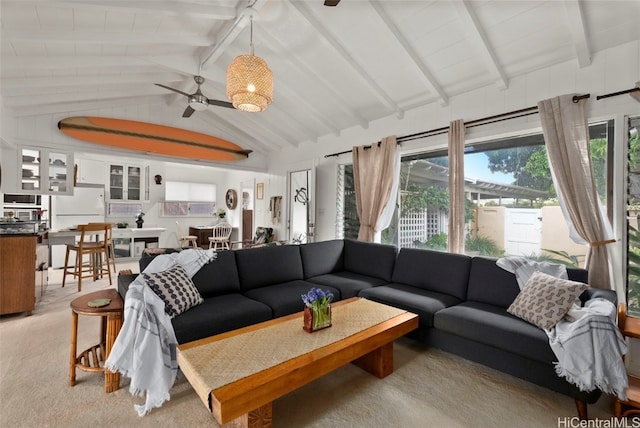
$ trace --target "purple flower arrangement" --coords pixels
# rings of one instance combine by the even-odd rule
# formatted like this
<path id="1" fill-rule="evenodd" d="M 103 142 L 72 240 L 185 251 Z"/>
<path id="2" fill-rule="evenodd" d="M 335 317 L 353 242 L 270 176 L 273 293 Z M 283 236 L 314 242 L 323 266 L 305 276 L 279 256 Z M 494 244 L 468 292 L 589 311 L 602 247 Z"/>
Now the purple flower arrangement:
<path id="1" fill-rule="evenodd" d="M 307 293 L 302 295 L 302 300 L 308 310 L 305 310 L 305 330 L 310 331 L 314 331 L 331 326 L 331 311 L 330 304 L 334 296 L 330 291 L 324 291 L 319 288 L 313 288 Z M 307 320 L 308 315 L 312 319 Z"/>
<path id="2" fill-rule="evenodd" d="M 301 296 L 304 303 L 306 307 L 313 308 L 318 308 L 328 306 L 331 302 L 334 296 L 330 291 L 324 291 L 319 288 L 312 288 L 309 292 Z"/>

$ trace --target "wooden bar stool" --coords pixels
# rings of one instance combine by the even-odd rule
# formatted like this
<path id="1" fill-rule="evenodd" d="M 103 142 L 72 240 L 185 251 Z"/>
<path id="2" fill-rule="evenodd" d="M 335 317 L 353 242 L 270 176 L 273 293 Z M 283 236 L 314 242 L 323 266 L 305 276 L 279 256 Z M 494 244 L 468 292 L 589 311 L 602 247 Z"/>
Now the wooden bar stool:
<path id="1" fill-rule="evenodd" d="M 82 283 L 82 279 L 90 277 L 95 281 L 98 277 L 102 277 L 106 273 L 109 278 L 109 284 L 112 285 L 111 271 L 108 262 L 110 258 L 109 254 L 108 237 L 110 236 L 111 224 L 107 223 L 95 223 L 91 224 L 81 225 L 76 226 L 81 233 L 79 241 L 74 244 L 67 244 L 66 249 L 62 287 L 65 286 L 67 275 L 73 275 L 73 277 L 78 279 L 78 291 L 81 291 Z M 71 251 L 75 251 L 75 261 L 72 273 L 68 271 L 69 258 Z M 85 260 L 85 256 L 88 256 L 88 260 Z M 104 259 L 107 262 L 105 267 Z"/>
<path id="2" fill-rule="evenodd" d="M 73 300 L 70 304 L 72 312 L 71 340 L 69 374 L 69 385 L 73 387 L 76 383 L 76 369 L 91 372 L 105 372 L 105 392 L 109 393 L 119 389 L 120 373 L 113 373 L 103 367 L 105 362 L 109 355 L 123 322 L 123 300 L 115 289 L 107 289 L 87 294 Z M 77 346 L 78 315 L 95 316 L 101 316 L 101 324 L 99 340 L 98 344 L 94 345 L 78 354 Z M 106 302 L 105 298 L 110 302 L 103 306 L 96 307 L 90 306 Z"/>
<path id="3" fill-rule="evenodd" d="M 105 261 L 100 260 L 107 265 L 107 269 L 109 266 L 110 263 L 113 268 L 113 272 L 117 273 L 115 261 L 116 257 L 115 255 L 115 251 L 112 238 L 112 233 L 113 223 L 88 223 L 91 225 L 95 224 L 104 225 L 106 228 L 106 232 L 104 238 L 104 243 L 101 240 L 100 244 L 105 244 L 106 242 L 107 250 L 107 257 Z"/>

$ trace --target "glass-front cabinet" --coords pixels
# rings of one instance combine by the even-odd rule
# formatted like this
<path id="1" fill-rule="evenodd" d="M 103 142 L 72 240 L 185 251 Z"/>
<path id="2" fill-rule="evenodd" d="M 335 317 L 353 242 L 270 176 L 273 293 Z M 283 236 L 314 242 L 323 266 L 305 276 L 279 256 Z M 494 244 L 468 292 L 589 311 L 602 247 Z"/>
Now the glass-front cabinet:
<path id="1" fill-rule="evenodd" d="M 73 191 L 73 154 L 64 152 L 43 149 L 29 148 L 24 148 L 19 151 L 18 165 L 20 165 L 18 182 L 19 188 L 22 193 L 71 195 Z"/>
<path id="2" fill-rule="evenodd" d="M 109 164 L 109 192 L 111 200 L 130 201 L 142 201 L 143 168 L 139 166 L 119 164 Z"/>

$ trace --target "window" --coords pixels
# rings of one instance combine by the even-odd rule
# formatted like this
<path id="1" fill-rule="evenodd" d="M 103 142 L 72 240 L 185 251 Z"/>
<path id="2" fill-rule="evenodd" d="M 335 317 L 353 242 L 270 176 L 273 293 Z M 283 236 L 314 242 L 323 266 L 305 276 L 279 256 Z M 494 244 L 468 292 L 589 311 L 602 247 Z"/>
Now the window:
<path id="1" fill-rule="evenodd" d="M 627 203 L 627 297 L 628 313 L 633 316 L 640 316 L 640 226 L 639 222 L 640 216 L 640 140 L 639 136 L 640 126 L 640 117 L 629 118 L 628 153 L 628 162 Z"/>
<path id="2" fill-rule="evenodd" d="M 505 255 L 523 255 L 575 265 L 583 263 L 587 247 L 572 242 L 559 205 L 551 177 L 542 132 L 503 139 L 491 140 L 467 146 L 465 150 L 466 233 L 465 250 L 468 254 L 499 257 Z M 398 208 L 391 226 L 382 232 L 382 241 L 402 247 L 425 248 L 447 252 L 448 214 L 448 159 L 446 150 L 402 157 Z M 590 145 L 598 192 L 604 205 L 611 208 L 610 200 L 612 193 L 610 168 L 613 136 L 613 121 L 590 125 Z M 345 237 L 357 237 L 358 228 L 353 181 L 352 165 L 346 165 L 340 169 L 339 185 L 342 190 L 338 208 L 339 228 Z"/>

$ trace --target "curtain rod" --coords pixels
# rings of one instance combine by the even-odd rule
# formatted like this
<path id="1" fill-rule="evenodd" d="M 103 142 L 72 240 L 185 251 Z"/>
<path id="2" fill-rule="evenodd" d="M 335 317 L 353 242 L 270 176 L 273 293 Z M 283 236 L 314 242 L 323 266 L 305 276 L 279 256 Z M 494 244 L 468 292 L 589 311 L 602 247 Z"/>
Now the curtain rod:
<path id="1" fill-rule="evenodd" d="M 465 128 L 469 128 L 498 122 L 539 113 L 537 106 L 530 107 L 499 114 L 478 119 L 473 120 L 465 123 Z M 449 131 L 449 126 L 446 126 L 426 131 L 403 136 L 397 138 L 397 143 L 399 143 L 427 137 L 443 134 Z M 325 155 L 324 158 L 335 157 L 352 152 L 352 150 L 348 150 L 340 152 Z M 590 94 L 573 96 L 573 102 L 576 103 L 581 100 L 590 98 Z M 602 97 L 613 96 L 612 94 L 602 96 Z M 363 147 L 366 149 L 371 147 L 371 145 Z M 376 143 L 379 145 L 380 141 Z"/>
<path id="2" fill-rule="evenodd" d="M 640 87 L 635 87 L 630 89 L 611 93 L 603 95 L 596 96 L 596 100 L 598 100 L 610 97 L 626 94 L 637 91 L 640 91 Z"/>

